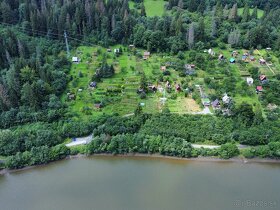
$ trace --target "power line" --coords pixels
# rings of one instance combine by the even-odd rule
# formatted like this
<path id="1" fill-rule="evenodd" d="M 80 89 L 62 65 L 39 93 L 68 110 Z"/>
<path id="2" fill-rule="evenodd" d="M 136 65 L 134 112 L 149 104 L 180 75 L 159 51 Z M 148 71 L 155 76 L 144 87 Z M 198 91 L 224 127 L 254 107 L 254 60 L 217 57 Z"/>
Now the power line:
<path id="1" fill-rule="evenodd" d="M 50 35 L 58 37 L 64 37 L 65 39 L 65 35 L 60 34 L 51 32 L 49 31 L 47 32 L 34 29 L 28 29 L 18 25 L 9 24 L 9 23 L 0 22 L 0 24 L 4 25 L 5 26 L 16 27 L 16 28 L 21 30 L 25 33 L 36 33 L 40 36 L 48 36 Z M 79 42 L 86 45 L 93 46 L 97 46 L 93 44 L 83 40 L 72 37 L 67 35 L 67 39 L 73 40 L 74 41 Z"/>
<path id="2" fill-rule="evenodd" d="M 70 52 L 68 43 L 67 34 L 65 30 L 64 32 L 65 41 L 66 45 L 67 53 L 68 59 L 70 56 Z"/>

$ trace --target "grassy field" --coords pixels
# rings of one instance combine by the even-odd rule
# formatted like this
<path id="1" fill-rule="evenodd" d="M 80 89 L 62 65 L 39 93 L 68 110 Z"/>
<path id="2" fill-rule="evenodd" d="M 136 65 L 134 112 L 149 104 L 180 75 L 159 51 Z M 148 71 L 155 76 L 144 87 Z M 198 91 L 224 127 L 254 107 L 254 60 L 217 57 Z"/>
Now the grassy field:
<path id="1" fill-rule="evenodd" d="M 165 8 L 164 7 L 167 2 L 168 1 L 160 0 L 144 0 L 144 4 L 147 16 L 151 17 L 156 16 L 162 16 L 164 14 L 165 10 Z M 130 9 L 135 9 L 135 2 L 131 1 L 129 1 L 129 5 Z M 138 10 L 139 12 L 141 11 L 139 10 Z"/>
<path id="2" fill-rule="evenodd" d="M 205 96 L 214 95 L 220 90 L 211 89 L 205 82 L 204 77 L 213 78 L 215 82 L 222 84 L 229 78 L 225 72 L 229 70 L 236 80 L 235 85 L 237 93 L 232 97 L 237 105 L 246 102 L 256 107 L 261 107 L 259 97 L 256 93 L 255 89 L 257 82 L 249 88 L 245 82 L 247 77 L 251 76 L 248 70 L 251 67 L 259 67 L 261 73 L 264 73 L 270 79 L 280 72 L 279 65 L 279 60 L 274 56 L 272 52 L 266 50 L 254 51 L 255 61 L 249 61 L 246 63 L 242 61 L 242 55 L 248 51 L 239 49 L 235 64 L 228 64 L 231 54 L 234 49 L 228 48 L 223 50 L 216 48 L 213 49 L 217 55 L 224 54 L 226 65 L 220 68 L 218 59 L 213 59 L 214 66 L 206 70 L 196 67 L 197 77 L 179 77 L 179 72 L 172 67 L 168 67 L 169 75 L 164 77 L 160 67 L 168 62 L 179 62 L 177 56 L 171 56 L 166 54 L 152 53 L 151 57 L 147 60 L 143 60 L 142 57 L 144 50 L 140 49 L 131 50 L 125 46 L 117 45 L 110 48 L 113 52 L 107 52 L 107 49 L 100 47 L 91 47 L 81 46 L 71 54 L 82 59 L 78 65 L 73 63 L 70 72 L 72 80 L 68 85 L 67 89 L 63 98 L 67 103 L 69 108 L 69 113 L 77 117 L 86 118 L 90 116 L 94 116 L 117 113 L 123 116 L 132 114 L 140 103 L 145 113 L 156 113 L 161 112 L 166 105 L 172 113 L 182 114 L 200 112 L 202 107 L 200 100 L 194 101 L 191 96 L 185 97 L 184 91 L 176 92 L 175 87 L 176 84 L 183 84 L 186 80 L 189 87 L 199 85 L 204 88 Z M 115 74 L 110 78 L 103 79 L 97 84 L 97 88 L 93 89 L 89 87 L 89 85 L 95 72 L 100 66 L 105 56 L 107 63 L 114 66 Z M 146 98 L 141 99 L 137 91 L 140 86 L 141 75 L 144 73 L 148 84 L 157 86 L 159 88 L 156 93 L 149 91 Z M 166 81 L 170 81 L 172 86 L 172 91 L 169 93 L 160 91 L 161 86 L 164 90 Z M 265 58 L 270 57 L 270 67 L 258 64 L 261 57 Z M 76 100 L 68 100 L 66 93 L 70 93 L 75 94 Z M 113 50 L 117 48 L 122 48 L 123 53 L 120 55 L 116 55 Z M 244 93 L 243 89 L 244 85 L 248 87 L 247 93 Z M 101 101 L 104 107 L 100 108 L 96 107 Z M 109 90 L 118 90 L 118 93 L 110 93 Z M 163 97 L 167 98 L 166 104 L 161 101 Z M 186 60 L 189 56 L 189 52 L 185 52 Z M 163 82 L 159 81 L 162 76 Z M 198 93 L 196 90 L 193 94 Z"/>
<path id="3" fill-rule="evenodd" d="M 258 10 L 258 18 L 262 18 L 264 14 L 264 11 L 259 9 Z M 238 8 L 238 14 L 239 16 L 243 14 L 244 8 Z M 250 9 L 250 14 L 254 13 L 253 12 L 253 9 Z"/>
<path id="4" fill-rule="evenodd" d="M 154 54 L 146 61 L 136 53 L 142 55 L 144 50 L 137 50 L 138 52 L 131 53 L 128 48 L 122 46 L 123 51 L 122 55 L 117 57 L 114 52 L 107 52 L 106 49 L 97 47 L 87 47 L 81 46 L 72 54 L 82 60 L 78 65 L 73 63 L 70 72 L 73 79 L 68 85 L 66 93 L 72 93 L 76 95 L 76 100 L 69 101 L 66 94 L 63 96 L 69 107 L 69 112 L 78 117 L 96 116 L 105 113 L 109 114 L 118 113 L 122 115 L 132 114 L 140 102 L 143 106 L 143 111 L 147 113 L 156 113 L 162 111 L 163 105 L 160 99 L 164 95 L 159 91 L 156 93 L 148 92 L 146 99 L 141 99 L 137 93 L 140 83 L 141 73 L 145 73 L 148 83 L 160 87 L 164 87 L 165 83 L 158 82 L 158 76 L 162 74 L 160 66 L 173 58 L 159 54 Z M 172 112 L 181 113 L 189 113 L 201 110 L 192 98 L 185 98 L 184 93 L 177 93 L 177 98 L 173 100 L 169 99 L 175 90 L 165 95 L 168 99 L 166 103 Z M 106 55 L 108 64 L 113 64 L 115 71 L 115 75 L 110 78 L 102 79 L 102 82 L 98 82 L 96 89 L 89 88 L 89 85 L 95 72 L 102 60 Z M 178 77 L 178 72 L 170 68 L 171 76 L 165 76 L 165 80 L 169 80 L 173 82 L 173 86 L 182 79 Z M 117 88 L 122 89 L 121 93 L 109 94 L 107 90 Z M 105 101 L 106 105 L 100 109 L 96 108 L 95 104 L 101 101 Z M 116 48 L 120 48 L 121 46 L 112 46 L 112 51 Z"/>
<path id="5" fill-rule="evenodd" d="M 147 15 L 148 16 L 152 17 L 153 16 L 161 16 L 163 15 L 165 10 L 164 7 L 164 6 L 167 2 L 163 0 L 144 0 L 144 3 Z"/>

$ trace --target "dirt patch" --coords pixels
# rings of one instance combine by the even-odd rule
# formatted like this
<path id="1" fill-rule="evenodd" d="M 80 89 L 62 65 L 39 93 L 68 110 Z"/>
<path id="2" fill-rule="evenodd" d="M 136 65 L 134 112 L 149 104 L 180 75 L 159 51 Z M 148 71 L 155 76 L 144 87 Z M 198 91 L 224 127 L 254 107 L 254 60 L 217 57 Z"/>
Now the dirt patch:
<path id="1" fill-rule="evenodd" d="M 176 100 L 176 102 L 173 107 L 172 111 L 173 111 L 180 114 L 189 113 L 195 113 L 201 111 L 201 110 L 198 104 L 192 98 L 188 98 L 182 97 Z"/>

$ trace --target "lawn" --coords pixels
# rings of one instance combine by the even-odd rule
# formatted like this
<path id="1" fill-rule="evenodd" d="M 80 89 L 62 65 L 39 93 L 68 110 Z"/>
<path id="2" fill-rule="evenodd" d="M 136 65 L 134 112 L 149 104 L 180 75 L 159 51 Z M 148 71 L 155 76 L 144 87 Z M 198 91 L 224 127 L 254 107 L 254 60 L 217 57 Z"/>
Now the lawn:
<path id="1" fill-rule="evenodd" d="M 264 14 L 264 11 L 260 9 L 258 9 L 258 18 L 262 18 Z M 241 16 L 243 14 L 244 8 L 238 8 L 238 15 Z M 251 7 L 250 12 L 251 15 L 253 13 L 253 9 Z"/>
<path id="2" fill-rule="evenodd" d="M 144 0 L 144 3 L 146 11 L 147 16 L 151 16 L 149 17 L 156 16 L 161 16 L 163 15 L 165 10 L 164 6 L 167 2 L 163 0 Z"/>
<path id="3" fill-rule="evenodd" d="M 147 16 L 151 17 L 158 16 L 162 16 L 164 14 L 165 10 L 164 6 L 168 2 L 164 0 L 144 0 L 144 4 Z M 135 9 L 136 3 L 132 1 L 129 1 L 129 8 L 131 9 Z M 138 7 L 138 12 L 140 12 L 140 10 Z"/>

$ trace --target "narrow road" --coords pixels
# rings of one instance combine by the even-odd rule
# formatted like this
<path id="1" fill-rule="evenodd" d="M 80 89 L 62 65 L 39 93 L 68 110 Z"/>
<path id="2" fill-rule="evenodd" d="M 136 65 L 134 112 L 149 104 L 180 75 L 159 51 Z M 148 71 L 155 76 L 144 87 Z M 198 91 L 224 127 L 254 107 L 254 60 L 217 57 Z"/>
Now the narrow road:
<path id="1" fill-rule="evenodd" d="M 195 144 L 191 144 L 193 148 L 202 148 L 213 149 L 217 149 L 221 147 L 220 145 L 211 145 Z M 251 148 L 251 146 L 239 144 L 237 145 L 238 149 L 242 149 Z"/>
<path id="2" fill-rule="evenodd" d="M 92 141 L 93 137 L 93 135 L 89 135 L 89 136 L 77 138 L 73 138 L 73 141 L 70 143 L 66 144 L 67 147 L 71 147 L 80 145 L 84 145 L 90 143 Z"/>

